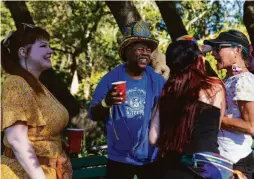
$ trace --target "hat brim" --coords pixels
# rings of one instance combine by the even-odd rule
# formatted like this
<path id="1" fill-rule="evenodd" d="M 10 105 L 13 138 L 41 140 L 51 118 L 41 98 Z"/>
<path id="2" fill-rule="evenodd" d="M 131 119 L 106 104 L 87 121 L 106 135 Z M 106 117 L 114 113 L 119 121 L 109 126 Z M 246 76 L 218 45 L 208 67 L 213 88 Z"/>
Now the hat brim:
<path id="1" fill-rule="evenodd" d="M 222 44 L 227 44 L 231 42 L 219 39 L 212 39 L 210 40 L 204 40 L 204 44 L 207 45 L 214 46 Z"/>
<path id="2" fill-rule="evenodd" d="M 212 51 L 213 49 L 211 45 L 209 45 L 205 44 L 207 45 L 202 45 L 201 48 L 201 52 L 204 54 Z"/>
<path id="3" fill-rule="evenodd" d="M 124 58 L 124 49 L 128 46 L 134 43 L 139 42 L 146 43 L 151 49 L 152 53 L 158 46 L 158 42 L 157 40 L 143 37 L 142 37 L 133 36 L 129 37 L 123 40 L 121 44 L 120 45 L 119 50 L 119 54 L 122 59 Z"/>

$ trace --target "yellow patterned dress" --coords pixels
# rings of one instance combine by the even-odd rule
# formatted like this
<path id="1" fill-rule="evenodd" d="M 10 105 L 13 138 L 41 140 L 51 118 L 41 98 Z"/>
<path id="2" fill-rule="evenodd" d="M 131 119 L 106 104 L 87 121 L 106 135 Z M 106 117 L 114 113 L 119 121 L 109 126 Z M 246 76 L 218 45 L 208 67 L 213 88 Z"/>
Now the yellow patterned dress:
<path id="1" fill-rule="evenodd" d="M 61 139 L 61 132 L 67 124 L 69 119 L 69 116 L 67 111 L 41 83 L 43 89 L 45 94 L 36 95 L 36 94 L 26 81 L 22 78 L 14 75 L 9 75 L 4 82 L 2 89 L 2 103 L 1 108 L 2 112 L 1 121 L 1 129 L 4 130 L 8 127 L 19 121 L 24 121 L 28 126 L 28 135 L 35 152 L 38 157 L 43 157 L 55 160 L 60 158 L 65 160 L 64 164 L 62 165 L 68 173 L 62 178 L 66 179 L 71 178 L 72 171 L 70 163 L 63 151 Z M 27 179 L 29 178 L 27 174 L 19 163 L 18 160 L 2 155 L 0 168 L 1 172 L 1 177 L 4 179 Z M 52 167 L 48 165 L 41 164 L 41 166 L 46 175 L 47 179 L 57 179 L 57 172 L 56 167 Z M 4 136 L 4 146 L 11 149 L 11 147 Z"/>

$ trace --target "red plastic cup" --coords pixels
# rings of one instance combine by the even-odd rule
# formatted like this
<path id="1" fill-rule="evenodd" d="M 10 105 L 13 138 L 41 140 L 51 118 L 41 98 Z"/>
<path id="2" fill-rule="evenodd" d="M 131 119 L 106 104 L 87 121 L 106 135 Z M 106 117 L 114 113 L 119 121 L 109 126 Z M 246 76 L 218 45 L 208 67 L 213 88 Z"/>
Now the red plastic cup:
<path id="1" fill-rule="evenodd" d="M 81 151 L 82 142 L 84 134 L 84 129 L 71 128 L 67 128 L 68 134 L 68 139 L 69 149 L 69 153 L 80 153 Z"/>
<path id="2" fill-rule="evenodd" d="M 116 91 L 119 92 L 123 93 L 122 94 L 123 99 L 122 102 L 125 102 L 126 100 L 126 81 L 120 81 L 112 83 L 112 86 L 115 87 L 116 87 Z"/>

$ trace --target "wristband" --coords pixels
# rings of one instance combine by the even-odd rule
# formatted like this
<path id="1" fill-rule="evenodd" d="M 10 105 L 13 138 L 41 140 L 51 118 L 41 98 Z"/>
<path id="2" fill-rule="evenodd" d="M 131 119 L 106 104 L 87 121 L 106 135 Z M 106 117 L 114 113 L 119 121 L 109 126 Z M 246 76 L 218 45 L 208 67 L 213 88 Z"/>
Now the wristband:
<path id="1" fill-rule="evenodd" d="M 109 113 L 112 120 L 112 124 L 115 136 L 118 141 L 119 139 L 119 138 L 117 134 L 117 132 L 114 125 L 113 117 L 112 112 L 113 114 L 113 110 L 112 106 L 108 106 L 105 101 L 105 98 L 103 98 L 102 102 L 101 100 L 101 105 L 105 108 L 109 108 Z"/>
<path id="2" fill-rule="evenodd" d="M 105 108 L 109 108 L 111 107 L 107 105 L 105 101 L 105 98 L 103 98 L 102 102 L 101 100 L 101 105 Z"/>

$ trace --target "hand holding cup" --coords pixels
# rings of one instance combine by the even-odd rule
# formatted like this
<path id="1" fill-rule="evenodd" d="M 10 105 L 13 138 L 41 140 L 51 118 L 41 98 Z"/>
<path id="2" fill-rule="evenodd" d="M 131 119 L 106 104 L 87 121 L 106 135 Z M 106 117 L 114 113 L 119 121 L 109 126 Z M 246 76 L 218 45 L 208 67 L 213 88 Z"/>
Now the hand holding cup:
<path id="1" fill-rule="evenodd" d="M 125 101 L 126 101 L 126 81 L 118 81 L 120 82 L 116 82 L 112 83 L 112 87 L 108 92 L 106 95 L 105 99 L 105 103 L 109 106 L 111 106 L 115 104 L 120 104 Z"/>

